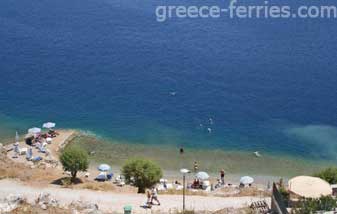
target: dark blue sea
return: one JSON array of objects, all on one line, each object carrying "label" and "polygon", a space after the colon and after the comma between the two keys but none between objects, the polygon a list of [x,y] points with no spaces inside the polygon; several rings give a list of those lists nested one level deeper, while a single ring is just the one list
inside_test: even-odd
[{"label": "dark blue sea", "polygon": [[[228,5],[228,1],[147,0],[0,0],[0,112],[3,125],[8,122],[22,133],[32,126],[41,126],[42,122],[55,121],[59,128],[78,128],[105,138],[131,143],[171,145],[177,147],[186,147],[246,151],[258,151],[271,154],[289,155],[316,160],[337,160],[337,19],[230,19],[226,18],[212,19],[173,19],[161,23],[156,21],[155,8],[159,5]],[[336,4],[335,1],[278,1],[271,2],[294,5],[307,4]],[[263,2],[250,0],[250,3]]]}]

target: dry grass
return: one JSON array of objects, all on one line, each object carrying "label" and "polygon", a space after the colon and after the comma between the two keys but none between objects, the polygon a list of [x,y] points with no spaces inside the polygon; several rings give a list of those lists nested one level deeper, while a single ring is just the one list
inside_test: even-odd
[{"label": "dry grass", "polygon": [[117,189],[116,186],[110,183],[104,182],[85,182],[85,183],[77,185],[76,188],[87,189],[98,191],[115,191]]}]

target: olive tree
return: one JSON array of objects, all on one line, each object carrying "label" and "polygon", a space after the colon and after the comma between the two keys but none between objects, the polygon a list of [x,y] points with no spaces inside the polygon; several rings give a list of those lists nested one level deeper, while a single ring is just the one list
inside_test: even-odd
[{"label": "olive tree", "polygon": [[70,172],[72,177],[72,182],[74,182],[78,171],[85,171],[88,169],[89,163],[88,156],[87,152],[80,148],[75,146],[67,146],[62,152],[60,158],[60,160],[63,166],[63,169]]},{"label": "olive tree", "polygon": [[131,183],[137,187],[138,187],[138,193],[144,193],[146,188],[149,188],[158,183],[163,174],[161,168],[155,163],[149,160],[138,158],[136,159],[132,159],[128,160],[122,168],[122,173],[125,177],[127,183]]}]

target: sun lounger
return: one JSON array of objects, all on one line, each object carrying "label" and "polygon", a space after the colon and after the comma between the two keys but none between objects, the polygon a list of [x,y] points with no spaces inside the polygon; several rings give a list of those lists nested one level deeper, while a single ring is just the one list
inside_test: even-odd
[{"label": "sun lounger", "polygon": [[101,172],[95,179],[97,181],[106,181],[107,179],[107,174],[105,172]]},{"label": "sun lounger", "polygon": [[183,189],[183,185],[178,185],[176,188],[176,190],[182,190]]},{"label": "sun lounger", "polygon": [[37,162],[42,160],[42,157],[38,156],[32,159],[33,162]]}]

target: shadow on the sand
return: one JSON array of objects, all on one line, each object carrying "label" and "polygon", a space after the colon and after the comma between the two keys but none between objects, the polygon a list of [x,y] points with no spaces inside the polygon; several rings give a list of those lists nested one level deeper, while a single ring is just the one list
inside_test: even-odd
[{"label": "shadow on the sand", "polygon": [[74,178],[76,179],[72,180],[71,177],[63,177],[58,179],[57,179],[51,182],[51,184],[63,186],[72,185],[80,184],[84,182],[79,178]]}]

